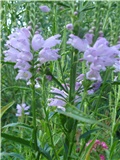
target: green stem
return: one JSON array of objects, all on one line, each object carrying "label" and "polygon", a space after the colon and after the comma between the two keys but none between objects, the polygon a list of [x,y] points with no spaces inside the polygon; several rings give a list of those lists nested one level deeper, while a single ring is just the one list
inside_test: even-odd
[{"label": "green stem", "polygon": [[47,106],[46,103],[47,99],[46,101],[46,97],[45,88],[46,90],[45,85],[45,75],[43,78],[42,84],[42,88],[43,102],[43,107],[45,115],[45,118],[49,133],[51,141],[52,146],[54,153],[55,156],[55,160],[59,160],[56,150],[55,146],[54,145],[53,137],[52,132],[49,121],[49,119],[46,107]]},{"label": "green stem", "polygon": [[74,104],[74,101],[73,101],[75,97],[75,88],[76,78],[76,74],[77,60],[77,55],[74,51],[72,54],[71,52],[71,64],[70,77],[70,87],[69,98],[69,102],[72,104]]},{"label": "green stem", "polygon": [[36,152],[37,150],[37,136],[36,131],[37,133],[36,120],[36,109],[35,96],[35,82],[33,77],[32,82],[32,109],[33,119],[33,123],[32,121],[34,129],[33,130],[33,136],[35,147]]},{"label": "green stem", "polygon": [[[75,52],[71,53],[71,63],[70,78],[70,87],[69,98],[69,102],[74,105],[75,95],[75,89],[76,77],[77,59],[77,54],[78,53]],[[71,157],[72,150],[74,143],[75,133],[76,135],[77,121],[75,120],[73,120],[71,125],[73,126],[70,133],[68,133],[68,135],[70,143],[68,143],[68,152],[67,159],[70,160],[70,155]]]},{"label": "green stem", "polygon": [[[118,84],[118,90],[116,85],[114,88],[114,93],[115,97],[114,100],[115,98],[115,103],[114,108],[110,111],[112,111],[112,118],[111,116],[112,120],[112,124],[111,137],[111,141],[110,155],[110,159],[112,159],[112,154],[111,153],[113,153],[112,149],[113,151],[114,139],[115,134],[116,120],[117,112],[120,99],[120,87]],[[120,74],[118,76],[120,79]]]}]

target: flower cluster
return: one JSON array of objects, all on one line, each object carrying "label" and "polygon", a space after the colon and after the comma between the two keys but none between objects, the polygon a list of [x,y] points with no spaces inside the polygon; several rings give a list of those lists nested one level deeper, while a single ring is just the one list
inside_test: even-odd
[{"label": "flower cluster", "polygon": [[52,98],[48,99],[49,103],[48,106],[56,106],[57,108],[62,110],[65,111],[64,105],[65,107],[66,103],[66,99],[68,96],[68,94],[63,90],[62,90],[52,87],[51,92],[52,93],[57,94],[53,97],[55,98]]},{"label": "flower cluster", "polygon": [[[108,149],[108,147],[105,142],[101,142],[100,140],[96,140],[92,148],[92,150],[96,151],[98,146],[101,146],[103,150],[104,149]],[[85,145],[87,146],[93,141],[91,140]]]},{"label": "flower cluster", "polygon": [[114,65],[116,61],[116,57],[118,56],[119,50],[114,46],[110,47],[108,42],[105,38],[102,37],[98,39],[93,46],[94,47],[91,47],[87,48],[87,49],[84,54],[84,59],[86,60],[88,67],[89,65],[89,70],[86,75],[87,78],[94,81],[94,80],[101,81],[102,81],[102,79],[100,75],[100,71],[105,71],[107,66],[112,66]]},{"label": "flower cluster", "polygon": [[[68,95],[69,97],[68,93],[63,90],[61,90],[57,88],[52,87],[51,91],[50,92],[56,95],[52,98],[48,99],[49,103],[48,106],[56,106],[57,108],[62,110],[65,111],[65,104],[66,106]],[[79,89],[82,85],[82,81],[84,77],[84,74],[80,74],[76,79],[75,90],[78,91],[79,91]],[[78,103],[77,102],[79,101],[80,97],[76,95],[75,98],[74,102]],[[65,88],[67,87],[68,90],[70,90],[69,86],[67,83],[65,87],[65,85],[62,86]]]},{"label": "flower cluster", "polygon": [[15,63],[17,64],[13,67],[19,69],[18,74],[16,77],[16,81],[18,79],[22,79],[27,80],[31,78],[32,76],[31,72],[28,70],[32,67],[31,66],[29,63],[33,58],[33,56],[31,52],[30,51],[30,42],[29,37],[30,39],[30,33],[28,29],[26,28],[22,28],[20,29],[16,29],[16,32],[12,33],[8,38],[10,39],[6,42],[6,46],[8,47],[8,50],[4,51],[5,57],[4,61],[16,62]]},{"label": "flower cluster", "polygon": [[[108,147],[105,142],[101,142],[100,140],[96,140],[91,150],[91,153],[93,151],[100,152],[100,150],[101,148],[103,152],[104,150],[109,148]],[[100,160],[105,160],[105,156],[101,154],[100,155]],[[91,140],[86,144],[86,146],[90,146],[88,145],[93,141]]]},{"label": "flower cluster", "polygon": [[[61,36],[58,34],[54,36],[50,37],[46,40],[38,33],[36,33],[33,37],[31,42],[30,43],[30,38],[31,34],[28,28],[20,28],[22,29],[18,29],[8,37],[9,39],[6,43],[6,47],[8,47],[8,50],[4,51],[5,58],[4,61],[16,62],[15,63],[17,64],[13,67],[19,69],[18,71],[18,75],[16,76],[16,80],[21,79],[28,81],[32,76],[32,74],[30,71],[31,66],[30,62],[34,59],[33,54],[34,56],[33,52],[39,51],[39,55],[37,60],[40,64],[41,65],[46,62],[56,60],[61,57],[57,54],[59,50],[60,49],[53,49],[51,48],[55,46],[61,42],[62,41],[57,39]],[[32,51],[31,49],[32,46]]]},{"label": "flower cluster", "polygon": [[19,105],[21,104],[17,104],[16,108],[17,110],[16,116],[21,117],[19,116],[25,115],[29,115],[28,109],[29,111],[30,107],[31,106],[27,106],[24,102],[23,104]]},{"label": "flower cluster", "polygon": [[115,70],[115,72],[119,72],[120,70],[120,53],[119,48],[120,50],[120,44],[119,44],[115,46],[109,46],[109,42],[104,38],[103,37],[99,37],[93,46],[91,48],[90,44],[92,44],[93,34],[86,34],[84,39],[82,39],[72,34],[71,34],[69,39],[67,43],[72,45],[73,47],[81,52],[84,52],[83,59],[86,60],[86,65],[88,66],[89,70],[86,74],[86,78],[93,81],[102,81],[102,79],[100,75],[100,71],[105,71],[107,66],[114,66]]}]

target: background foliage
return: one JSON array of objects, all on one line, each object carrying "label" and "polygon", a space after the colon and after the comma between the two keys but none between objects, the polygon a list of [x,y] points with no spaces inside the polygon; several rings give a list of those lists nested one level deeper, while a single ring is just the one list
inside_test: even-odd
[{"label": "background foliage", "polygon": [[[2,56],[1,60],[2,88],[2,138],[2,159],[7,160],[7,159],[11,160],[24,159],[26,160],[35,159],[33,148],[31,148],[32,126],[32,112],[29,117],[18,118],[15,116],[16,112],[16,105],[21,103],[23,101],[30,105],[31,103],[31,89],[27,86],[25,82],[20,80],[16,81],[15,78],[17,72],[14,68],[14,64],[9,62],[4,62],[3,51],[6,49],[5,44],[8,36],[17,28],[26,27],[35,21],[37,26],[41,30],[41,34],[46,38],[52,35],[61,34],[62,40],[60,47],[60,54],[63,57],[58,61],[49,63],[47,66],[55,77],[60,83],[64,83],[63,78],[64,77],[65,82],[69,81],[68,77],[70,76],[70,54],[73,50],[66,44],[70,31],[66,30],[65,25],[72,22],[72,18],[76,27],[75,30],[80,37],[83,37],[85,33],[92,29],[94,33],[94,43],[96,40],[101,30],[111,45],[116,45],[120,37],[120,2],[109,1],[109,3],[106,1],[52,1],[12,1],[10,0],[1,2],[2,9],[1,16],[2,33],[1,52]],[[38,89],[36,90],[37,122],[37,129],[40,152],[40,159],[55,159],[53,150],[55,149],[60,160],[62,160],[66,150],[64,141],[65,135],[63,124],[66,121],[65,116],[79,121],[77,128],[79,139],[80,149],[74,139],[74,145],[72,154],[70,158],[73,159],[88,160],[91,156],[91,160],[98,159],[98,155],[96,154],[90,155],[89,149],[85,152],[85,144],[91,139],[100,139],[108,144],[109,150],[105,152],[108,160],[120,160],[120,123],[119,119],[120,113],[120,73],[114,73],[110,68],[104,73],[102,75],[103,79],[103,83],[99,90],[94,94],[85,97],[85,102],[87,102],[87,108],[86,112],[81,111],[73,108],[68,103],[68,112],[62,113],[58,113],[54,112],[54,109],[47,107],[47,103],[43,100],[43,88]],[[54,80],[50,81],[45,78],[45,100],[51,97],[50,90],[50,86],[58,86]],[[84,72],[86,68],[84,62],[79,62],[77,70],[77,75]],[[39,6],[46,5],[51,9],[51,13],[44,13],[40,11]],[[43,81],[44,75],[39,72],[39,81],[43,87]],[[46,123],[45,119],[45,115],[43,107],[45,104],[47,111],[48,120]],[[79,15],[73,15],[73,12],[77,10]],[[114,83],[114,77],[118,77],[116,81]],[[52,135],[54,146],[51,140]],[[79,59],[83,57],[80,54]],[[61,76],[61,72],[62,70],[63,76]],[[95,118],[95,121],[90,120]],[[66,123],[70,126],[72,124]],[[15,135],[16,139],[12,136]],[[47,125],[48,121],[50,125]],[[10,135],[6,135],[8,132]],[[49,126],[51,131],[50,133]]]}]

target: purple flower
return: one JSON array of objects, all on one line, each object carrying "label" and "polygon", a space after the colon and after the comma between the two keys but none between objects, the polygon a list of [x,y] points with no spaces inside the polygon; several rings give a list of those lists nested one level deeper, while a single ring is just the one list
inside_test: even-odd
[{"label": "purple flower", "polygon": [[71,30],[73,30],[73,24],[69,23],[71,24],[67,24],[66,27],[66,29]]},{"label": "purple flower", "polygon": [[43,43],[43,48],[51,48],[57,45],[57,44],[61,44],[59,43],[62,41],[57,39],[62,35],[57,34],[57,35],[52,36],[45,40],[44,45]]},{"label": "purple flower", "polygon": [[42,48],[51,48],[57,45],[57,44],[61,44],[59,43],[62,41],[57,39],[61,36],[59,34],[52,36],[45,40],[43,38],[40,34],[35,34],[32,40],[32,49],[33,47],[34,51],[37,51]]},{"label": "purple flower", "polygon": [[99,89],[101,85],[101,81],[98,81],[96,82],[92,85],[94,92],[98,90]]},{"label": "purple flower", "polygon": [[52,76],[50,75],[46,75],[46,80],[47,78],[50,82],[52,80]]},{"label": "purple flower", "polygon": [[58,49],[56,49],[44,48],[39,52],[39,55],[38,62],[39,60],[41,65],[42,64],[49,61],[53,61],[58,59],[59,58],[61,57],[56,53],[58,53]]},{"label": "purple flower", "polygon": [[74,15],[78,15],[78,12],[76,11],[75,10]]},{"label": "purple flower", "polygon": [[100,160],[105,160],[105,156],[104,155],[100,155]]},{"label": "purple flower", "polygon": [[55,98],[52,98],[48,99],[49,103],[48,106],[56,106],[58,108],[63,110],[64,111],[65,110],[64,106],[66,105],[66,101],[65,101],[67,96],[69,95],[65,92],[65,91],[57,89],[57,88],[52,87],[51,93],[57,94],[53,97]]},{"label": "purple flower", "polygon": [[103,149],[108,149],[108,147],[105,142],[101,142],[101,145]]},{"label": "purple flower", "polygon": [[19,69],[18,74],[16,77],[16,81],[18,79],[29,80],[32,76],[32,74],[28,71],[31,67],[32,66],[28,63],[33,59],[33,56],[31,52],[30,51],[30,42],[29,37],[30,39],[30,33],[28,29],[26,28],[22,28],[20,29],[16,29],[16,32],[12,33],[9,37],[8,35],[9,40],[6,43],[7,48],[8,46],[8,50],[4,51],[4,55],[5,55],[4,61],[16,62],[16,66],[15,64],[14,68],[18,68]]},{"label": "purple flower", "polygon": [[115,68],[114,72],[120,72],[120,58],[118,59],[116,59],[116,61],[114,65],[112,66]]},{"label": "purple flower", "polygon": [[93,81],[102,81],[102,79],[99,72],[95,70],[90,70],[90,71],[86,73],[86,78]]},{"label": "purple flower", "polygon": [[[98,39],[93,46],[94,47],[91,47],[87,48],[85,52],[83,57],[86,62],[87,66],[90,68],[90,72],[89,70],[86,75],[88,79],[92,80],[96,80],[100,81],[102,80],[100,76],[100,71],[105,71],[106,69],[106,67],[110,66],[114,66],[116,69],[116,71],[119,71],[118,62],[119,61],[115,61],[117,60],[117,56],[119,56],[120,51],[118,50],[120,46],[118,45],[110,47],[108,42],[105,38],[102,37]],[[117,65],[115,65],[116,63],[117,62]]]},{"label": "purple flower", "polygon": [[28,81],[32,76],[31,72],[22,70],[19,70],[17,76],[16,75],[16,80],[20,79]]},{"label": "purple flower", "polygon": [[22,28],[20,29],[16,29],[16,32],[12,33],[9,37],[8,35],[9,40],[7,41],[6,45],[8,48],[12,48],[11,47],[21,51],[30,51],[30,42],[29,44],[30,33],[28,29],[26,28]]},{"label": "purple flower", "polygon": [[71,44],[74,48],[79,50],[80,52],[84,52],[87,48],[88,47],[89,47],[88,41],[86,39],[82,39],[72,34],[70,34],[69,37],[70,37],[68,41],[67,40],[67,44]]},{"label": "purple flower", "polygon": [[[101,146],[103,150],[106,149],[108,149],[108,147],[105,142],[101,142],[100,140],[96,140],[93,146],[91,152],[92,150],[96,151],[98,148],[98,146]],[[87,146],[93,141],[91,140],[85,145]]]},{"label": "purple flower", "polygon": [[99,89],[101,85],[101,81],[99,81],[95,82],[92,86],[92,89],[91,89],[87,91],[89,95],[94,93],[95,92]]},{"label": "purple flower", "polygon": [[4,51],[4,55],[5,55],[4,61],[7,62],[7,61],[10,62],[8,61],[13,62],[17,62],[18,56],[20,53],[19,51],[11,47],[12,48],[7,49],[9,50]]},{"label": "purple flower", "polygon": [[[30,44],[30,36],[31,36],[30,32],[28,28],[20,28],[22,29],[18,29],[8,37],[9,39],[6,43],[6,47],[8,48],[4,53],[5,56],[4,61],[16,62],[15,63],[17,64],[13,67],[19,69],[16,78],[16,80],[21,79],[28,81],[32,76],[32,75],[29,70],[31,67],[30,63],[33,59],[33,55],[31,52],[31,46],[34,51],[39,51],[39,55],[38,60],[40,61],[40,65],[46,62],[56,60],[61,57],[56,53],[58,53],[58,49],[50,49],[53,47],[57,45],[58,44],[60,44],[61,40],[59,40],[60,35],[59,34],[52,36],[45,40],[44,39],[39,33],[35,34],[32,39],[32,41]],[[37,87],[40,87],[38,86],[40,85],[36,84]],[[34,67],[36,66],[31,66]],[[38,63],[37,65],[39,65]]]},{"label": "purple flower", "polygon": [[42,36],[39,34],[35,34],[32,39],[32,49],[33,47],[34,51],[37,51],[42,48],[43,44],[44,44],[44,40]]},{"label": "purple flower", "polygon": [[76,79],[78,80],[76,81],[82,81],[83,80],[85,75],[84,74],[80,74]]},{"label": "purple flower", "polygon": [[40,8],[42,12],[50,12],[50,8],[47,6],[42,6],[38,7]]},{"label": "purple flower", "polygon": [[28,70],[31,66],[29,63],[23,60],[18,59],[18,60],[15,66],[13,67],[16,68],[17,68],[21,70]]},{"label": "purple flower", "polygon": [[21,117],[19,116],[25,115],[29,115],[28,109],[29,111],[30,107],[31,106],[27,106],[24,102],[23,104],[19,105],[21,104],[17,104],[16,108],[17,110],[16,116]]},{"label": "purple flower", "polygon": [[87,33],[86,35],[85,33],[85,38],[88,42],[88,44],[92,44],[93,39],[94,35],[89,33]]}]

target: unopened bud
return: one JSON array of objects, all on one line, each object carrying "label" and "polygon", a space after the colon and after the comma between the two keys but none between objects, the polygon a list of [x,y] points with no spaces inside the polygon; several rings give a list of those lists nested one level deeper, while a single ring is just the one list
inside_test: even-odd
[{"label": "unopened bud", "polygon": [[102,37],[104,36],[103,31],[99,31],[99,36]]},{"label": "unopened bud", "polygon": [[47,78],[50,82],[52,80],[52,76],[50,75],[46,75],[46,80]]},{"label": "unopened bud", "polygon": [[74,15],[78,15],[78,12],[76,11],[75,10]]}]

